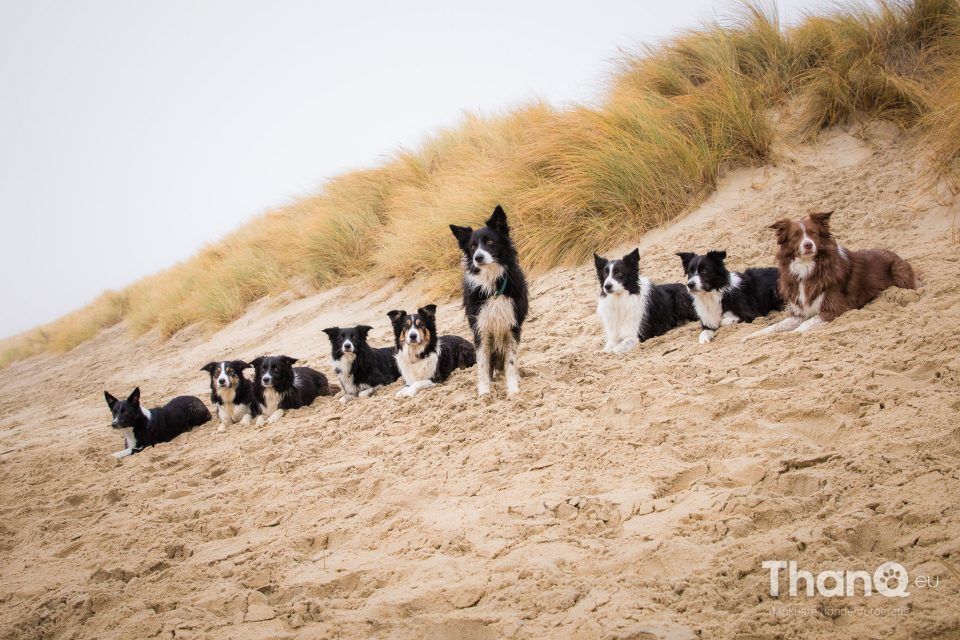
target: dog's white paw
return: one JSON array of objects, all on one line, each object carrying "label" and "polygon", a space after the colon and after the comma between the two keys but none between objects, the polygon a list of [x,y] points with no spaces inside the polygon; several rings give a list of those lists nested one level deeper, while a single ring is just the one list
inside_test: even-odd
[{"label": "dog's white paw", "polygon": [[225,432],[227,428],[225,423],[221,422],[217,428],[217,432],[220,433]]},{"label": "dog's white paw", "polygon": [[339,402],[344,405],[351,401],[351,397],[347,395],[343,395],[339,398]]},{"label": "dog's white paw", "polygon": [[396,395],[397,398],[413,398],[417,393],[416,389],[412,386],[405,386],[398,391]]},{"label": "dog's white paw", "polygon": [[255,425],[259,427],[264,425],[265,423],[265,418],[261,415],[262,416],[258,416],[255,422]]},{"label": "dog's white paw", "polygon": [[128,456],[132,455],[132,451],[130,449],[126,449],[110,454],[115,458],[119,460]]},{"label": "dog's white paw", "polygon": [[703,330],[699,336],[699,344],[706,344],[712,341],[714,334],[713,330]]},{"label": "dog's white paw", "polygon": [[251,425],[252,421],[252,417],[250,414],[246,414],[241,421],[241,424],[247,426]]}]

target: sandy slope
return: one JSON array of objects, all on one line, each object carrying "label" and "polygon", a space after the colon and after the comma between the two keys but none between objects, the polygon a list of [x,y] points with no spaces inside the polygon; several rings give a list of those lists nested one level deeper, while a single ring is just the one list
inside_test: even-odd
[{"label": "sandy slope", "polygon": [[[132,343],[119,326],[62,358],[38,357],[0,373],[0,636],[7,638],[539,637],[630,638],[958,637],[960,628],[960,543],[960,427],[960,255],[953,225],[959,207],[938,204],[920,191],[918,151],[882,125],[859,136],[833,131],[816,148],[784,149],[780,166],[733,172],[700,210],[642,239],[643,269],[658,281],[679,280],[678,249],[727,248],[734,268],[771,263],[773,247],[767,222],[813,208],[834,207],[836,233],[848,247],[894,247],[927,274],[921,293],[895,290],[819,332],[741,345],[749,325],[724,329],[712,345],[700,346],[693,325],[649,342],[624,358],[602,355],[592,266],[556,270],[532,283],[532,312],[522,349],[523,398],[477,402],[472,370],[410,402],[393,398],[397,387],[345,407],[328,400],[265,428],[235,428],[218,435],[213,422],[178,440],[119,462],[108,456],[123,444],[110,430],[102,389],[121,394],[140,384],[147,402],[207,389],[199,367],[212,358],[284,352],[328,371],[324,326],[362,321],[374,325],[373,340],[387,344],[387,309],[424,304],[413,289],[369,295],[343,288],[279,306],[264,304],[209,339],[192,329],[159,346],[149,337]],[[762,559],[796,560],[802,569],[868,569],[896,559],[914,575],[940,576],[939,587],[912,589],[909,598],[770,598]],[[449,303],[440,308],[441,326],[467,335],[460,309]]]}]

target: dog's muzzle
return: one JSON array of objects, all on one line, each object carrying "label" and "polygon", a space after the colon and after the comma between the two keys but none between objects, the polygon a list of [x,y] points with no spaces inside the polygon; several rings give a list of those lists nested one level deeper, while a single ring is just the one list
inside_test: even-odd
[{"label": "dog's muzzle", "polygon": [[413,343],[418,343],[420,340],[420,336],[418,332],[413,331],[408,334],[407,338],[408,342]]},{"label": "dog's muzzle", "polygon": [[816,254],[816,244],[809,240],[805,240],[801,245],[800,250],[801,256],[807,257],[812,256]]},{"label": "dog's muzzle", "polygon": [[272,377],[268,375],[261,377],[262,383],[265,386],[272,386]]},{"label": "dog's muzzle", "polygon": [[228,378],[219,378],[217,381],[219,386],[222,388],[229,388],[230,386],[230,382]]},{"label": "dog's muzzle", "polygon": [[354,348],[351,342],[347,341],[343,343],[342,347],[342,351],[346,353],[353,352]]}]

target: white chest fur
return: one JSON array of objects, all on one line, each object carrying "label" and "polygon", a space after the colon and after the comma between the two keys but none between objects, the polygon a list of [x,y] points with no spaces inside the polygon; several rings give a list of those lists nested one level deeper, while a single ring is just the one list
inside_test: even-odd
[{"label": "white chest fur", "polygon": [[601,295],[598,300],[597,311],[605,330],[608,343],[637,338],[640,327],[644,319],[650,290],[652,285],[648,279],[642,277],[639,281],[640,287],[640,295],[635,295],[623,290],[613,294]]},{"label": "white chest fur", "polygon": [[396,354],[395,358],[404,381],[408,386],[420,381],[431,379],[436,371],[439,357],[440,349],[439,344],[435,352],[426,357],[422,358],[412,352],[410,345],[405,345],[403,349]]},{"label": "white chest fur", "polygon": [[124,435],[125,443],[125,447],[129,449],[134,449],[137,447],[137,443],[133,428],[123,428],[122,431]]},{"label": "white chest fur", "polygon": [[695,291],[693,298],[694,308],[703,325],[714,330],[720,326],[723,318],[722,299],[724,294],[737,288],[741,281],[739,274],[731,272],[729,284],[721,289],[709,291]]},{"label": "white chest fur", "polygon": [[279,408],[279,404],[282,396],[275,390],[269,387],[264,389],[264,402],[262,406],[262,413],[267,416],[269,416],[276,412]]},{"label": "white chest fur", "polygon": [[491,339],[495,343],[504,344],[509,341],[510,332],[515,323],[515,313],[512,299],[505,296],[496,296],[485,300],[477,316],[477,326],[480,334],[486,339]]},{"label": "white chest fur", "polygon": [[356,396],[359,391],[352,374],[352,366],[356,356],[351,353],[344,353],[341,358],[332,360],[332,366],[337,375],[344,393],[350,396]]},{"label": "white chest fur", "polygon": [[239,422],[242,418],[250,412],[249,406],[235,404],[236,389],[234,387],[218,388],[218,393],[221,403],[219,410],[231,420]]},{"label": "white chest fur", "polygon": [[[794,315],[809,319],[819,314],[824,295],[822,294],[809,301],[804,281],[812,274],[815,264],[814,259],[804,260],[797,258],[790,263],[789,270],[798,280],[798,293],[796,302],[790,301],[790,310]],[[846,258],[846,252],[840,249],[842,258]]]}]

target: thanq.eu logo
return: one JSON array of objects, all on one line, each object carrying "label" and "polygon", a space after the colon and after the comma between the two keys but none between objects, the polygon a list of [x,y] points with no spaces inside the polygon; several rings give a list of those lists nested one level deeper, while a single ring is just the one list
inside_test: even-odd
[{"label": "thanq.eu logo", "polygon": [[[780,594],[780,580],[781,570],[788,569],[788,592],[790,596],[798,596],[799,585],[802,581],[807,596],[812,596],[816,593],[824,597],[849,597],[860,594],[870,597],[874,592],[887,597],[909,597],[910,579],[907,570],[898,562],[887,562],[882,564],[872,573],[865,571],[839,571],[831,570],[823,571],[815,575],[809,571],[798,570],[796,561],[765,560],[760,565],[770,571],[770,595],[777,598]],[[919,576],[914,585],[918,587],[929,587],[938,586],[939,577]]]}]

